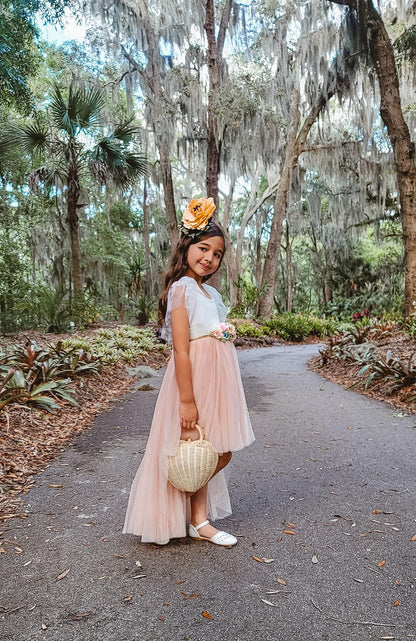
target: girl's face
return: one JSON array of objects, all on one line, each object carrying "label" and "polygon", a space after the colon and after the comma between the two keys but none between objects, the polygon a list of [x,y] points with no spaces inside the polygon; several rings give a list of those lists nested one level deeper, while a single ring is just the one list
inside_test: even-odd
[{"label": "girl's face", "polygon": [[191,245],[188,250],[187,259],[188,268],[185,275],[193,278],[200,283],[204,277],[211,275],[218,269],[224,252],[224,241],[222,237],[218,236],[214,236],[206,238],[202,237],[198,242]]}]

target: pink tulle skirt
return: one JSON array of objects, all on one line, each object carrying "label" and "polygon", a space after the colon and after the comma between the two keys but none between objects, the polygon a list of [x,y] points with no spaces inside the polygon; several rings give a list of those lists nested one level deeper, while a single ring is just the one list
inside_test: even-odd
[{"label": "pink tulle skirt", "polygon": [[[123,532],[142,536],[142,542],[166,543],[172,538],[186,536],[186,523],[189,516],[189,499],[169,483],[167,477],[167,456],[175,453],[180,436],[179,409],[180,400],[175,373],[174,356],[169,362],[157,401],[145,453],[132,485]],[[194,396],[199,415],[198,423],[204,427],[206,439],[212,442],[219,453],[238,450],[250,444],[254,437],[246,405],[235,347],[232,343],[220,341],[210,337],[205,337],[190,342],[189,356],[191,362]],[[215,520],[232,514],[224,472],[220,471],[208,484],[208,518]]]}]

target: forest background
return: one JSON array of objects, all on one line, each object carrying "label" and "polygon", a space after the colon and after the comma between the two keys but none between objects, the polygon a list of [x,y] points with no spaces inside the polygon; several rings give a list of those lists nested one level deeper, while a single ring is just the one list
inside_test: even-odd
[{"label": "forest background", "polygon": [[[4,334],[30,328],[64,331],[71,326],[82,327],[99,319],[147,322],[155,313],[155,304],[177,235],[177,222],[191,197],[211,195],[217,203],[217,216],[226,231],[228,247],[218,285],[235,316],[252,318],[286,312],[301,312],[340,319],[369,314],[394,320],[411,319],[416,306],[416,231],[416,213],[407,206],[416,190],[414,175],[416,13],[411,2],[318,0],[169,1],[87,0],[79,4],[60,0],[1,3],[0,104],[0,329]],[[42,39],[40,24],[57,24],[70,13],[86,31],[83,40],[52,44]],[[383,68],[387,59],[389,84],[383,87]],[[389,111],[398,115],[389,123]]]}]

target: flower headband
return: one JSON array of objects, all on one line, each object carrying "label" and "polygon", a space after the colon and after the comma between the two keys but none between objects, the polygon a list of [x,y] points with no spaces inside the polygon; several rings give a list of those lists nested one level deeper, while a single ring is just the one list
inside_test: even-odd
[{"label": "flower headband", "polygon": [[178,227],[184,236],[194,238],[204,232],[208,231],[211,218],[216,206],[214,203],[213,198],[202,198],[191,200],[183,214],[182,220]]}]

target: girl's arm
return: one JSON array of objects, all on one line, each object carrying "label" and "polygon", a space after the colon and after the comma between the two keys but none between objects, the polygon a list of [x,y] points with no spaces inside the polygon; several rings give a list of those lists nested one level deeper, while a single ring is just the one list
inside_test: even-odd
[{"label": "girl's arm", "polygon": [[182,428],[187,430],[194,429],[198,418],[198,411],[195,404],[193,391],[191,365],[189,358],[189,320],[183,297],[180,306],[171,311],[172,331],[176,378],[178,386],[180,399],[180,423]]}]

